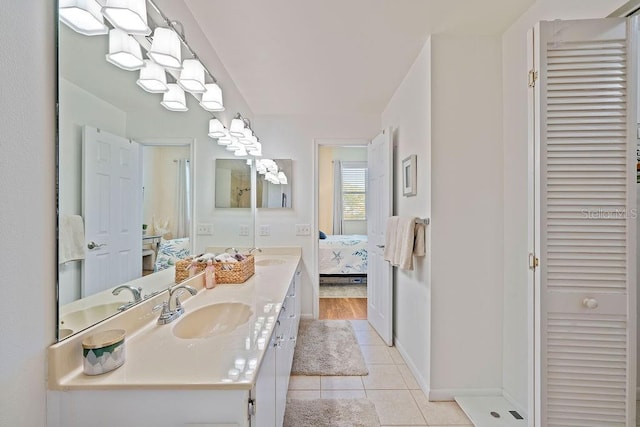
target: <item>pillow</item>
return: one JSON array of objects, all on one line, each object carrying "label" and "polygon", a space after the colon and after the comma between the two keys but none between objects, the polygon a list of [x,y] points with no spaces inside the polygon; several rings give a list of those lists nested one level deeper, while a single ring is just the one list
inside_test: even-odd
[{"label": "pillow", "polygon": [[327,237],[325,233],[321,231],[319,231],[319,239],[326,239]]},{"label": "pillow", "polygon": [[162,239],[159,246],[154,267],[154,271],[160,271],[175,265],[175,261],[188,257],[190,255],[189,238],[176,239],[166,240]]}]

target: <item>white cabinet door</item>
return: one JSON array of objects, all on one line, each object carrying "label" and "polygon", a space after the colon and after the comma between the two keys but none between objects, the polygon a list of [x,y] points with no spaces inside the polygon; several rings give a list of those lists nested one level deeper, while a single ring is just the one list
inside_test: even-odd
[{"label": "white cabinet door", "polygon": [[253,398],[255,402],[255,414],[253,418],[252,426],[261,427],[273,427],[276,419],[276,391],[275,387],[276,365],[275,333],[269,342],[268,347],[265,353],[256,379],[255,392]]},{"label": "white cabinet door", "polygon": [[534,89],[536,107],[535,248],[540,263],[535,275],[536,305],[536,399],[535,424],[543,426],[628,426],[635,423],[636,319],[636,230],[634,214],[637,210],[636,197],[635,120],[636,83],[636,20],[602,19],[598,20],[541,22],[536,32],[536,60],[539,76]]}]

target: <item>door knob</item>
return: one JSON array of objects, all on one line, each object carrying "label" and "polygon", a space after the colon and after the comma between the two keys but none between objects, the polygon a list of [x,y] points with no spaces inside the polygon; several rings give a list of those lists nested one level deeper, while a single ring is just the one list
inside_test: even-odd
[{"label": "door knob", "polygon": [[96,244],[95,242],[91,241],[87,244],[88,249],[91,249],[89,250],[100,248],[106,246],[106,244]]},{"label": "door knob", "polygon": [[589,309],[594,309],[598,307],[598,303],[596,299],[594,298],[584,298],[582,302],[583,306]]},{"label": "door knob", "polygon": [[385,247],[385,245],[375,245],[379,248],[384,249]]}]

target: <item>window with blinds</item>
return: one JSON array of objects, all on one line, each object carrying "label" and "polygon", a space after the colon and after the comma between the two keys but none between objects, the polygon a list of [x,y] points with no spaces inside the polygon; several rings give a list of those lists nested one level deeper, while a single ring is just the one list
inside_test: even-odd
[{"label": "window with blinds", "polygon": [[341,173],[342,177],[342,191],[343,213],[343,220],[366,220],[366,197],[367,169],[366,165],[351,165],[347,164],[343,165]]}]

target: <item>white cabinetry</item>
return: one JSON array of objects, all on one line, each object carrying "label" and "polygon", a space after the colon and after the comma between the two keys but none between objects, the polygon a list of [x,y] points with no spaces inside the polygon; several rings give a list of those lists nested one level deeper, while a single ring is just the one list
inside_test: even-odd
[{"label": "white cabinetry", "polygon": [[300,304],[298,295],[300,270],[298,269],[290,285],[280,311],[273,334],[259,371],[256,383],[254,398],[256,405],[255,426],[262,427],[282,426],[284,418],[287,391],[295,347],[300,315]]}]

